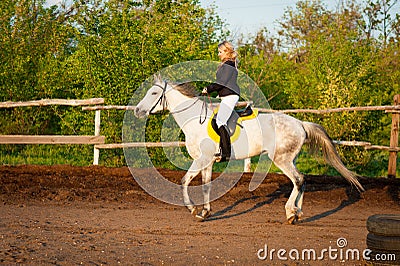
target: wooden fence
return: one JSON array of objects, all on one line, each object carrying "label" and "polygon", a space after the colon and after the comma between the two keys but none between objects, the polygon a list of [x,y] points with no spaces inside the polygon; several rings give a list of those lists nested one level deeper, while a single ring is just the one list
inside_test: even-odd
[{"label": "wooden fence", "polygon": [[[0,135],[0,144],[98,144],[105,143],[105,136],[91,136],[59,135],[37,135],[33,136],[25,135]],[[0,108],[13,108],[20,107],[43,106],[55,105],[74,106],[82,106],[104,104],[104,98],[91,98],[93,99],[81,100],[50,99],[45,99],[41,100],[24,102],[6,102],[0,103]]]},{"label": "wooden fence", "polygon": [[[113,105],[105,106],[103,98],[92,98],[94,99],[80,100],[46,99],[42,100],[25,102],[6,102],[0,103],[0,108],[11,108],[27,106],[67,105],[70,106],[83,106],[81,110],[88,111],[95,111],[95,124],[94,135],[90,136],[41,135],[39,136],[17,135],[0,135],[0,144],[89,144],[94,145],[94,154],[93,165],[99,165],[100,149],[111,149],[129,147],[164,147],[185,146],[184,142],[145,143],[105,143],[105,136],[100,136],[101,114],[101,110],[132,110],[135,106],[123,106]],[[394,99],[394,105],[390,106],[374,106],[358,107],[340,108],[323,110],[303,109],[281,110],[259,109],[260,112],[302,113],[325,114],[327,113],[351,111],[384,111],[392,114],[392,121],[390,141],[390,146],[386,146],[374,145],[368,142],[358,141],[334,141],[337,145],[357,146],[361,146],[368,150],[385,150],[389,152],[388,177],[396,177],[396,168],[397,154],[400,150],[398,146],[400,106],[400,95],[396,95]],[[244,172],[250,172],[250,158],[245,160]],[[242,102],[242,105],[247,104]]]}]

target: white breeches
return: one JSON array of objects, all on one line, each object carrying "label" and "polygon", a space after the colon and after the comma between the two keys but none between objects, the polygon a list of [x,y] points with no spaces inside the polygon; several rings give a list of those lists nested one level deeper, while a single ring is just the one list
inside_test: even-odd
[{"label": "white breeches", "polygon": [[239,95],[229,95],[227,96],[221,97],[221,101],[219,109],[217,114],[216,121],[218,128],[222,126],[223,125],[227,125],[227,122],[232,113],[233,110],[239,99]]}]

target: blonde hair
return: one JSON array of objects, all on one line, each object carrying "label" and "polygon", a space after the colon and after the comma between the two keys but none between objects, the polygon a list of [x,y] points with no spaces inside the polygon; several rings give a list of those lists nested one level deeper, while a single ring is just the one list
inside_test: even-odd
[{"label": "blonde hair", "polygon": [[224,62],[230,60],[236,62],[237,56],[238,58],[238,53],[235,51],[233,46],[230,42],[226,41],[222,41],[218,46],[218,49],[222,49],[226,54],[226,57],[221,59]]}]

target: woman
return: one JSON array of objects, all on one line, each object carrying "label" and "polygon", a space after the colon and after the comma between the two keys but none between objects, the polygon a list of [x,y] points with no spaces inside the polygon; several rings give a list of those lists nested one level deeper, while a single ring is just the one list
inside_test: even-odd
[{"label": "woman", "polygon": [[237,83],[238,72],[237,67],[237,62],[236,60],[238,55],[231,43],[224,41],[218,45],[218,55],[222,63],[218,67],[216,75],[216,82],[204,88],[202,92],[205,94],[217,91],[221,101],[219,109],[216,118],[216,122],[218,127],[220,138],[220,152],[216,156],[216,161],[219,162],[228,161],[231,155],[231,147],[230,136],[227,129],[227,122],[232,113],[235,106],[239,99],[240,93],[240,89]]}]

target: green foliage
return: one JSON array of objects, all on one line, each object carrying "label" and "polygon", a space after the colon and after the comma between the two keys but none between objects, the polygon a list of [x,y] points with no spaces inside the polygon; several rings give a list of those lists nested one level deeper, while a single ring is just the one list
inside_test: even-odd
[{"label": "green foliage", "polygon": [[[184,61],[200,59],[210,59],[215,56],[216,43],[226,35],[222,29],[223,23],[213,10],[203,10],[197,1],[137,1],[95,0],[83,2],[77,0],[68,8],[55,7],[43,8],[44,1],[20,0],[5,0],[0,5],[0,59],[0,101],[19,101],[46,98],[71,98],[82,99],[96,97],[106,98],[106,104],[126,105],[135,91],[145,79],[166,66]],[[78,108],[45,107],[43,108],[20,108],[0,110],[1,134],[93,134],[94,113],[83,112]],[[107,136],[107,142],[112,143],[121,142],[123,115],[123,111],[102,111],[101,134]],[[107,161],[113,164],[124,164],[120,150],[107,151]],[[159,119],[150,125],[150,131],[157,132]],[[156,148],[151,154],[165,161],[165,156],[160,156]],[[77,155],[89,163],[92,158]]]},{"label": "green foliage", "polygon": [[286,57],[279,52],[278,40],[273,37],[270,37],[266,29],[264,29],[259,32],[255,38],[254,45],[244,44],[240,46],[239,52],[241,56],[240,69],[251,77],[265,95],[270,105],[274,109],[289,109],[291,106],[285,91],[283,89],[283,84],[285,84],[289,75],[292,70],[292,63],[286,59]]},{"label": "green foliage", "polygon": [[[59,66],[64,59],[64,50],[71,32],[71,28],[61,22],[65,14],[54,8],[44,9],[43,5],[44,1],[25,1],[6,0],[1,2],[0,7],[0,56],[1,60],[0,69],[0,101],[21,101],[45,98],[70,97],[62,89],[59,78],[60,70]],[[51,109],[47,108],[24,108],[16,108],[11,110],[0,109],[0,131],[4,134],[44,134],[57,131],[59,126],[55,120]]]},{"label": "green foliage", "polygon": [[[384,10],[385,5],[392,5],[393,1],[378,1],[366,3],[364,7],[357,5],[355,1],[349,1],[334,12],[327,9],[320,1],[298,1],[295,8],[288,8],[280,22],[279,37],[270,37],[265,29],[259,31],[252,44],[243,47],[244,59],[242,63],[248,70],[251,77],[258,82],[265,94],[269,96],[271,106],[276,109],[296,108],[301,109],[326,109],[344,107],[384,105],[391,105],[395,94],[399,93],[399,45],[395,19],[390,17]],[[326,115],[295,115],[301,119],[315,122],[324,126],[333,139],[369,141],[374,144],[389,145],[391,115],[380,112],[343,112]],[[376,173],[376,160],[382,152],[375,152],[373,156],[371,152],[351,147],[339,147],[340,152],[350,167],[365,173],[371,172]],[[382,26],[385,20],[392,21],[393,33],[389,38],[387,33],[392,31]],[[372,38],[372,35],[382,36],[376,31],[381,31],[385,38]]]},{"label": "green foliage", "polygon": [[[201,8],[192,1],[145,1],[141,2],[123,1],[108,1],[104,5],[100,2],[96,2],[97,6],[80,6],[80,15],[74,20],[80,32],[76,37],[78,44],[75,51],[68,59],[69,70],[67,76],[75,78],[71,81],[71,90],[76,98],[102,97],[106,99],[106,104],[126,105],[135,91],[145,79],[166,66],[180,62],[208,57],[212,54],[217,36],[207,34],[221,27],[218,20]],[[115,143],[121,142],[121,127],[123,120],[123,112],[119,111],[115,112],[109,111],[103,113],[102,135],[107,136],[107,142]],[[82,120],[76,120],[81,111],[76,109],[75,113],[70,113],[67,120],[72,124],[73,128],[84,128],[93,121],[92,116]],[[163,158],[156,149],[150,154]],[[157,122],[150,127],[156,132]],[[89,132],[93,127],[88,127]],[[82,132],[89,133],[83,129]]]}]

